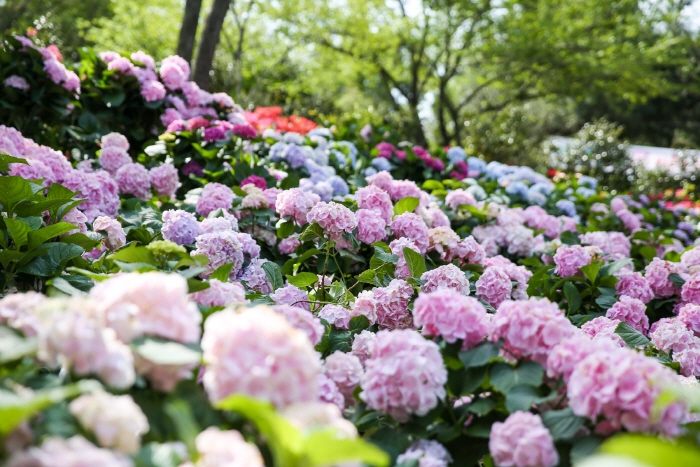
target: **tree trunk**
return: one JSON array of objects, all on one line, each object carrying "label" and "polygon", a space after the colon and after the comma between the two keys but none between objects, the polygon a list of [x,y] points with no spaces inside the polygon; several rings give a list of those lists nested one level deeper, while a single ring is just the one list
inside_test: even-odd
[{"label": "tree trunk", "polygon": [[189,63],[190,63],[192,59],[196,34],[198,26],[198,22],[202,4],[202,0],[186,0],[185,9],[178,41],[177,50],[177,54]]},{"label": "tree trunk", "polygon": [[224,22],[225,17],[230,5],[230,0],[214,0],[211,11],[207,19],[201,39],[194,69],[194,73],[193,80],[203,89],[208,89],[211,77],[210,72],[212,68],[215,53],[220,37],[221,30]]}]

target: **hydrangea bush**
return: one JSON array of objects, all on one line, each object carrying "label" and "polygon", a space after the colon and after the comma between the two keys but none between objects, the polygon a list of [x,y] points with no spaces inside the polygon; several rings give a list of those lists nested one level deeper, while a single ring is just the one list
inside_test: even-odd
[{"label": "hydrangea bush", "polygon": [[[54,149],[36,142],[10,122],[0,127],[0,369],[0,456],[11,466],[97,465],[167,467],[229,465],[294,467],[348,465],[550,467],[577,464],[596,452],[613,452],[625,436],[656,443],[680,442],[690,456],[697,436],[698,380],[700,373],[700,247],[697,211],[641,196],[610,195],[592,178],[575,174],[540,174],[532,169],[469,158],[459,146],[433,153],[409,144],[381,144],[366,127],[360,135],[368,154],[328,130],[266,110],[242,113],[229,96],[206,93],[191,85],[187,64],[175,56],[157,63],[141,52],[127,57],[109,52],[92,57],[99,69],[81,89],[107,83],[124,91],[93,135],[94,152],[69,145]],[[153,141],[146,141],[121,119],[125,108],[142,108],[159,114]],[[21,69],[5,85],[16,89],[37,84]],[[51,64],[46,76],[61,71]]]}]

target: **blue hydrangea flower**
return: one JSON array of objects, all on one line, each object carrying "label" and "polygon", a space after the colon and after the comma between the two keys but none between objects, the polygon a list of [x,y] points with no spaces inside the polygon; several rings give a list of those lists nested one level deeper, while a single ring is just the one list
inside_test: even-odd
[{"label": "blue hydrangea flower", "polygon": [[328,183],[332,186],[333,190],[333,194],[336,196],[346,196],[349,192],[349,188],[347,184],[343,178],[335,175],[328,179]]},{"label": "blue hydrangea flower", "polygon": [[523,198],[527,198],[528,192],[528,186],[520,181],[516,181],[509,184],[505,189],[506,193],[510,195],[517,196]]},{"label": "blue hydrangea flower", "polygon": [[581,186],[576,189],[576,193],[580,195],[585,198],[588,198],[594,196],[597,192],[593,189],[589,188],[585,186]]},{"label": "blue hydrangea flower", "polygon": [[447,156],[450,162],[453,164],[456,162],[464,161],[466,158],[466,153],[462,147],[456,146],[450,148],[447,152]]},{"label": "blue hydrangea flower", "polygon": [[556,206],[559,212],[570,217],[574,217],[576,214],[576,208],[574,203],[570,200],[567,199],[563,199],[556,202]]},{"label": "blue hydrangea flower", "polygon": [[583,176],[579,178],[578,182],[579,186],[584,186],[595,190],[596,189],[598,185],[598,181],[594,178],[589,176]]},{"label": "blue hydrangea flower", "polygon": [[307,157],[303,148],[295,145],[288,145],[284,153],[284,158],[287,162],[293,169],[297,169],[303,166],[307,158]]},{"label": "blue hydrangea flower", "polygon": [[392,164],[386,159],[385,158],[377,157],[379,158],[374,158],[371,163],[372,166],[379,171],[385,171],[390,172],[393,168]]},{"label": "blue hydrangea flower", "polygon": [[486,167],[486,162],[476,157],[470,157],[466,160],[470,170],[474,170],[479,172],[481,173],[485,171]]}]

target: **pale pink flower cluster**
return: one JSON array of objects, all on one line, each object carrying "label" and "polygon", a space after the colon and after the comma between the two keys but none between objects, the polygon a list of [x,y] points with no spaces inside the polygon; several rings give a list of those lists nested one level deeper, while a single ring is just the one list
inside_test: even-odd
[{"label": "pale pink flower cluster", "polygon": [[511,279],[504,268],[497,266],[489,266],[484,271],[475,284],[476,296],[495,308],[505,301],[511,298],[512,286]]},{"label": "pale pink flower cluster", "polygon": [[276,305],[289,305],[302,308],[306,310],[310,310],[310,301],[307,293],[301,289],[291,284],[287,284],[287,285],[276,290],[270,297]]},{"label": "pale pink flower cluster", "polygon": [[415,182],[408,180],[394,180],[389,187],[388,192],[391,198],[395,202],[407,197],[412,197],[416,198],[421,199],[422,192]]},{"label": "pale pink flower cluster", "polygon": [[149,174],[150,182],[158,196],[170,198],[175,194],[180,185],[178,171],[172,164],[165,163],[157,167],[150,169]]},{"label": "pale pink flower cluster", "polygon": [[406,281],[399,279],[393,279],[387,287],[378,287],[368,291],[364,291],[359,294],[355,302],[351,316],[363,315],[367,317],[371,324],[377,323],[381,329],[398,329],[411,328],[413,325],[412,317],[408,307],[409,301],[413,294],[413,288]]},{"label": "pale pink flower cluster", "polygon": [[455,190],[451,190],[446,196],[445,200],[445,204],[451,208],[451,209],[456,210],[461,206],[466,205],[476,205],[476,200],[472,194],[468,192],[463,189],[457,189]]},{"label": "pale pink flower cluster", "polygon": [[387,224],[382,216],[380,212],[370,209],[359,209],[355,214],[358,228],[357,239],[362,242],[370,245],[376,242],[385,240],[387,236],[386,229]]},{"label": "pale pink flower cluster", "polygon": [[686,280],[681,289],[681,297],[684,302],[694,303],[692,304],[700,305],[700,273],[695,273]]},{"label": "pale pink flower cluster", "polygon": [[291,325],[305,333],[314,346],[320,342],[324,334],[325,329],[319,318],[315,316],[305,308],[298,306],[293,306],[285,304],[271,306],[274,311],[284,316]]},{"label": "pale pink flower cluster", "polygon": [[460,269],[452,264],[447,264],[423,273],[420,279],[425,282],[421,287],[421,291],[425,293],[433,292],[442,289],[451,289],[463,295],[469,295],[470,291],[470,284],[464,272]]},{"label": "pale pink flower cluster", "polygon": [[606,419],[599,427],[599,431],[608,432],[622,428],[635,432],[659,432],[668,436],[677,435],[680,431],[679,424],[683,422],[687,412],[682,403],[677,402],[659,409],[660,413],[653,413],[655,402],[664,389],[676,380],[676,376],[672,371],[653,359],[626,347],[622,347],[612,350],[592,353],[577,364],[571,374],[567,390],[569,405],[575,414],[595,420],[602,415]]},{"label": "pale pink flower cluster", "polygon": [[545,230],[544,234],[548,237],[553,239],[558,238],[562,230],[562,220],[555,216],[548,214],[541,206],[532,205],[523,210],[523,215],[525,223],[527,226],[537,230]]},{"label": "pale pink flower cluster", "polygon": [[337,351],[326,357],[323,368],[324,374],[334,382],[343,395],[346,403],[353,400],[353,393],[355,389],[359,384],[363,374],[363,367],[359,358],[350,353],[345,353]]},{"label": "pale pink flower cluster", "polygon": [[129,147],[129,143],[126,137],[118,133],[113,132],[106,135],[101,138],[101,152],[98,161],[101,167],[114,176],[121,167],[125,165],[133,162],[131,157],[128,152]]},{"label": "pale pink flower cluster", "polygon": [[402,465],[402,463],[409,463],[414,460],[418,462],[416,467],[448,467],[453,459],[445,447],[436,441],[422,439],[413,443],[405,452],[398,456],[397,461],[397,465]]},{"label": "pale pink flower cluster", "polygon": [[559,464],[559,456],[554,444],[552,436],[544,425],[540,416],[527,412],[520,411],[510,414],[504,422],[497,422],[492,425],[489,443],[489,451],[496,466],[511,467],[553,467]]},{"label": "pale pink flower cluster", "polygon": [[367,330],[364,330],[354,337],[351,349],[352,354],[358,357],[363,364],[370,357],[372,352],[371,349],[373,344],[376,339],[377,334],[374,333]]},{"label": "pale pink flower cluster", "polygon": [[695,246],[691,249],[682,253],[681,257],[680,262],[684,267],[688,269],[688,272],[692,274],[700,271],[700,247]]},{"label": "pale pink flower cluster", "polygon": [[687,327],[681,319],[669,318],[662,318],[653,325],[649,334],[650,339],[656,348],[667,353],[674,352],[680,352],[696,345],[696,339],[692,330]]},{"label": "pale pink flower cluster", "polygon": [[641,221],[638,215],[632,212],[627,209],[621,209],[616,212],[617,217],[622,221],[626,229],[632,232],[638,231],[641,227]]},{"label": "pale pink flower cluster", "polygon": [[195,440],[195,444],[199,457],[195,464],[187,463],[181,467],[264,467],[264,461],[256,445],[247,442],[238,431],[232,430],[223,431],[216,427],[209,427],[198,435]]},{"label": "pale pink flower cluster", "polygon": [[354,213],[346,207],[335,202],[319,202],[307,214],[307,223],[317,223],[330,238],[334,240],[341,239],[344,233],[351,233],[357,226],[357,220]]},{"label": "pale pink flower cluster", "polygon": [[317,399],[318,391],[318,376],[321,372],[321,362],[306,334],[292,326],[284,316],[267,307],[260,306],[241,310],[225,310],[211,315],[205,323],[203,336],[201,341],[206,369],[203,379],[204,386],[210,399],[215,402],[234,394],[241,394],[269,401],[279,408],[298,402],[309,402]]},{"label": "pale pink flower cluster", "polygon": [[388,193],[376,185],[369,185],[366,187],[359,188],[355,194],[355,198],[357,202],[359,210],[369,210],[376,211],[382,218],[386,225],[390,224],[393,216],[393,207],[391,199]]},{"label": "pale pink flower cluster", "polygon": [[5,79],[3,83],[5,87],[11,87],[23,91],[29,91],[30,87],[29,83],[24,78],[17,75],[12,75]]},{"label": "pale pink flower cluster", "polygon": [[324,306],[318,313],[318,317],[324,319],[332,326],[338,329],[348,329],[350,320],[351,319],[350,310],[339,305],[329,304]]},{"label": "pale pink flower cluster", "polygon": [[486,253],[483,247],[475,240],[473,236],[467,236],[459,242],[457,244],[449,253],[447,260],[451,261],[458,258],[460,263],[466,263],[482,265],[486,257]]},{"label": "pale pink flower cluster", "polygon": [[189,245],[195,242],[195,238],[200,235],[200,225],[195,216],[192,214],[183,210],[167,210],[162,214],[163,226],[161,230],[164,239],[171,241],[180,245]]},{"label": "pale pink flower cluster", "polygon": [[622,232],[615,232],[595,231],[579,235],[580,240],[582,245],[596,246],[600,248],[605,255],[609,255],[613,260],[630,257],[631,245],[630,240]]},{"label": "pale pink flower cluster", "polygon": [[649,329],[649,320],[646,314],[646,306],[641,300],[626,296],[621,296],[618,301],[612,307],[607,310],[606,315],[609,319],[623,321],[641,333],[646,335]]},{"label": "pale pink flower cluster", "polygon": [[581,326],[581,330],[587,335],[592,338],[606,338],[616,343],[618,346],[623,347],[626,345],[624,341],[615,331],[620,322],[619,320],[615,319],[614,320],[604,316],[601,316],[588,321]]},{"label": "pale pink flower cluster", "polygon": [[371,357],[365,361],[365,372],[362,378],[360,398],[371,408],[390,415],[398,421],[407,421],[411,414],[424,415],[438,404],[446,395],[445,386],[447,379],[447,373],[437,344],[426,340],[414,330],[395,330],[393,331],[379,331],[374,342],[370,346]]},{"label": "pale pink flower cluster", "polygon": [[684,304],[679,310],[678,315],[678,319],[690,329],[696,336],[700,336],[700,305],[692,304]]},{"label": "pale pink flower cluster", "polygon": [[490,340],[496,342],[500,339],[504,340],[503,350],[516,358],[529,358],[544,366],[546,362],[549,351],[563,340],[575,335],[576,329],[558,307],[556,303],[552,303],[545,298],[531,298],[523,301],[505,301],[499,306],[491,324],[492,328]]},{"label": "pale pink flower cluster", "polygon": [[147,419],[140,408],[129,395],[115,396],[105,392],[100,391],[83,395],[72,401],[69,405],[70,412],[80,423],[86,429],[93,433],[102,447],[111,448],[126,454],[133,454],[139,450],[141,442],[141,436],[148,432],[149,426]]},{"label": "pale pink flower cluster", "polygon": [[490,318],[484,306],[476,299],[472,297],[467,297],[458,292],[451,289],[442,289],[428,293],[421,293],[415,301],[413,315],[415,325],[422,328],[423,334],[429,336],[439,336],[449,343],[453,343],[459,340],[463,341],[462,349],[469,349],[474,347],[484,340],[490,329]]},{"label": "pale pink flower cluster", "polygon": [[294,188],[284,191],[278,194],[275,206],[277,213],[282,217],[288,217],[298,224],[304,226],[307,222],[307,215],[316,204],[320,202],[320,197],[314,193],[304,191],[298,188]]},{"label": "pale pink flower cluster", "polygon": [[319,401],[335,405],[342,410],[345,408],[345,398],[336,385],[331,379],[324,374],[320,374],[318,377],[318,385]]},{"label": "pale pink flower cluster", "polygon": [[125,455],[105,449],[98,448],[81,436],[76,435],[68,439],[53,437],[47,438],[40,447],[31,447],[26,451],[17,453],[10,458],[5,467],[80,467],[89,466],[112,467],[133,467],[133,461]]},{"label": "pale pink flower cluster", "polygon": [[652,290],[657,297],[665,298],[677,295],[680,291],[669,278],[669,275],[673,273],[681,275],[685,273],[683,265],[679,263],[675,263],[657,258],[654,258],[651,263],[646,266],[645,271],[645,276]]},{"label": "pale pink flower cluster", "polygon": [[428,251],[437,251],[442,259],[445,260],[453,255],[452,251],[456,248],[461,239],[450,227],[436,227],[428,230],[429,244]]},{"label": "pale pink flower cluster", "polygon": [[404,249],[408,248],[420,254],[420,251],[413,241],[405,237],[401,237],[392,241],[389,245],[392,253],[398,257],[398,259],[395,265],[395,277],[398,279],[406,279],[412,276],[411,275],[405,258]]},{"label": "pale pink flower cluster", "polygon": [[393,220],[390,225],[394,238],[404,237],[410,239],[418,247],[420,254],[425,255],[429,246],[428,227],[420,216],[414,213],[407,213],[396,216]]},{"label": "pale pink flower cluster", "polygon": [[547,358],[546,366],[547,374],[550,378],[555,378],[562,377],[567,384],[571,374],[576,365],[591,353],[599,351],[604,352],[611,351],[616,348],[622,346],[614,340],[606,336],[598,338],[594,338],[583,332],[577,332],[569,338],[562,340],[559,344],[552,348]]},{"label": "pale pink flower cluster", "polygon": [[195,242],[196,249],[191,252],[191,256],[204,255],[209,259],[206,269],[201,275],[201,277],[208,278],[218,268],[226,264],[233,264],[229,278],[234,280],[241,270],[244,260],[244,250],[238,233],[230,230],[228,231],[215,231],[211,233],[203,234],[196,237]]},{"label": "pale pink flower cluster", "polygon": [[242,285],[237,282],[222,282],[217,279],[211,279],[209,282],[210,287],[206,289],[190,294],[190,298],[200,305],[212,307],[219,306],[225,306],[233,304],[241,304],[246,302],[245,291]]},{"label": "pale pink flower cluster", "polygon": [[654,294],[646,278],[638,272],[630,272],[621,276],[615,286],[617,292],[620,296],[625,295],[639,300],[646,304],[654,298]]},{"label": "pale pink flower cluster", "polygon": [[114,177],[118,185],[121,194],[130,194],[147,201],[151,197],[150,186],[150,180],[148,170],[142,165],[138,163],[134,163],[130,162],[121,166],[117,171]]},{"label": "pale pink flower cluster", "polygon": [[292,254],[301,243],[298,238],[294,237],[283,238],[279,243],[278,248],[281,254],[286,255]]},{"label": "pale pink flower cluster", "polygon": [[107,216],[98,216],[93,222],[93,231],[98,232],[104,231],[107,235],[105,246],[110,250],[115,250],[126,244],[126,235],[120,222]]},{"label": "pale pink flower cluster", "polygon": [[527,291],[529,281],[533,274],[528,269],[523,266],[518,266],[508,259],[500,255],[499,255],[484,259],[483,265],[487,267],[495,266],[503,269],[510,279],[512,281],[516,283],[511,292],[512,299],[517,300],[524,300],[528,298]]},{"label": "pale pink flower cluster", "polygon": [[556,266],[554,272],[561,277],[568,277],[576,275],[580,275],[580,268],[585,266],[591,263],[591,256],[585,248],[579,245],[572,245],[570,246],[562,246],[557,249],[553,257],[554,262]]},{"label": "pale pink flower cluster", "polygon": [[204,217],[208,216],[212,212],[221,209],[227,212],[231,207],[232,203],[235,196],[230,187],[217,183],[208,183],[204,188],[198,201],[196,207],[197,213]]}]

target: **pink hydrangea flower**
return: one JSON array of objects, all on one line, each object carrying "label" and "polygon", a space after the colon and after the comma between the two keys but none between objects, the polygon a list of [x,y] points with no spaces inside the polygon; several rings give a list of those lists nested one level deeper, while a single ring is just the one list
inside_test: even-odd
[{"label": "pink hydrangea flower", "polygon": [[189,77],[190,71],[188,63],[183,59],[178,56],[172,56],[163,59],[159,72],[162,79],[165,84],[169,89],[174,90],[180,89],[185,83]]},{"label": "pink hydrangea flower", "polygon": [[459,206],[466,205],[476,205],[476,200],[472,194],[468,192],[463,189],[457,189],[449,192],[446,196],[445,200],[445,204],[454,210],[457,210]]},{"label": "pink hydrangea flower", "polygon": [[201,343],[206,364],[206,370],[203,380],[204,386],[210,399],[215,402],[233,394],[242,394],[271,402],[278,407],[284,407],[297,402],[311,402],[318,398],[318,376],[321,372],[320,360],[306,334],[291,325],[283,315],[264,306],[237,311],[226,309],[207,318]]},{"label": "pink hydrangea flower", "polygon": [[527,412],[520,411],[512,413],[504,422],[497,422],[492,425],[489,441],[489,450],[496,466],[528,467],[555,467],[559,462],[559,457],[552,436],[542,422],[540,416]]},{"label": "pink hydrangea flower", "polygon": [[130,146],[127,137],[119,133],[113,132],[102,136],[101,141],[102,148],[104,149],[108,147],[115,147],[124,151],[128,151]]},{"label": "pink hydrangea flower", "polygon": [[324,334],[325,329],[319,318],[315,316],[308,310],[302,307],[301,304],[293,306],[285,304],[280,304],[272,307],[275,311],[286,317],[290,324],[304,332],[307,336],[313,345],[317,345],[321,340]]},{"label": "pink hydrangea flower", "polygon": [[556,345],[575,334],[576,329],[558,307],[556,303],[552,303],[547,299],[530,298],[529,300],[515,301],[507,300],[500,305],[493,319],[490,340],[494,342],[504,338],[503,350],[517,358],[529,358],[544,366],[549,352]]},{"label": "pink hydrangea flower", "polygon": [[287,284],[287,285],[276,290],[270,297],[277,305],[289,305],[302,308],[310,312],[310,306],[308,294],[301,289],[291,284]]},{"label": "pink hydrangea flower", "polygon": [[504,268],[497,266],[491,266],[486,268],[475,284],[476,292],[476,296],[495,308],[511,297],[512,285],[511,280]]},{"label": "pink hydrangea flower", "polygon": [[[203,219],[199,226],[199,233],[204,234],[222,231],[228,231],[235,230],[233,227],[233,221],[235,221],[237,226],[237,222],[234,218],[216,217],[211,218]],[[240,242],[240,236],[239,239]]]},{"label": "pink hydrangea flower", "polygon": [[421,287],[421,291],[425,293],[433,292],[440,289],[451,289],[463,295],[469,295],[470,291],[470,284],[463,271],[451,264],[447,264],[423,273],[420,279],[425,282]]},{"label": "pink hydrangea flower", "polygon": [[371,355],[371,349],[376,338],[376,334],[367,330],[363,330],[363,331],[355,336],[352,344],[351,353],[359,358],[363,364]]},{"label": "pink hydrangea flower", "polygon": [[374,311],[376,314],[376,321],[381,329],[401,329],[413,327],[412,317],[408,308],[408,303],[413,294],[413,288],[406,281],[398,279],[393,279],[388,286],[375,288],[371,291],[374,304]]},{"label": "pink hydrangea flower", "polygon": [[439,400],[443,399],[446,394],[444,386],[447,381],[447,373],[437,344],[426,340],[414,330],[395,330],[393,331],[378,331],[375,342],[371,346],[371,357],[365,361],[365,372],[361,381],[362,391],[359,396],[371,408],[390,415],[398,421],[406,422],[411,414],[424,415],[437,405]]},{"label": "pink hydrangea flower", "polygon": [[696,336],[700,336],[700,305],[692,304],[689,303],[682,306],[678,313],[678,320],[687,326]]},{"label": "pink hydrangea flower", "polygon": [[680,275],[685,272],[683,267],[680,263],[675,263],[657,258],[654,258],[651,263],[646,266],[645,271],[645,276],[652,290],[657,297],[664,298],[679,294],[680,290],[672,282],[669,278],[670,274],[675,273]]},{"label": "pink hydrangea flower", "polygon": [[240,182],[240,186],[242,187],[248,184],[251,184],[264,191],[267,187],[267,183],[265,179],[259,176],[254,175],[250,175],[250,176],[244,179]]},{"label": "pink hydrangea flower", "polygon": [[489,331],[489,318],[486,310],[476,298],[467,297],[452,289],[442,289],[432,292],[419,294],[414,304],[413,316],[415,325],[421,327],[424,335],[433,336],[441,336],[445,341],[452,343],[462,339],[464,349],[471,349],[484,340]]},{"label": "pink hydrangea flower", "polygon": [[115,174],[115,179],[118,184],[120,193],[125,194],[131,194],[139,198],[146,200],[151,197],[150,188],[150,183],[148,171],[143,165],[136,163],[129,163],[120,167]]},{"label": "pink hydrangea flower", "polygon": [[695,304],[700,306],[700,273],[693,274],[689,279],[688,278],[682,287],[681,292],[681,297],[683,301]]},{"label": "pink hydrangea flower", "polygon": [[357,221],[353,212],[343,205],[333,202],[328,203],[320,202],[314,206],[307,214],[307,222],[312,223],[317,223],[332,239],[337,240],[342,238],[343,233],[351,233],[357,226]]},{"label": "pink hydrangea flower", "polygon": [[123,166],[132,163],[131,157],[126,150],[116,146],[107,146],[102,148],[102,151],[98,159],[99,165],[113,175]]},{"label": "pink hydrangea flower", "polygon": [[404,249],[408,248],[420,254],[420,251],[413,241],[407,238],[403,237],[392,241],[389,245],[392,253],[398,257],[395,267],[395,277],[398,279],[406,279],[411,277],[404,254]]},{"label": "pink hydrangea flower", "polygon": [[168,197],[172,197],[180,186],[179,178],[177,170],[172,164],[162,164],[160,166],[150,169],[149,174],[150,181],[158,196]]},{"label": "pink hydrangea flower", "polygon": [[587,356],[594,352],[600,351],[605,352],[611,351],[620,346],[617,342],[607,336],[600,338],[593,338],[584,332],[578,332],[569,338],[563,340],[551,350],[547,358],[546,366],[547,374],[550,378],[555,378],[562,377],[565,382],[568,382],[570,376],[575,366]]},{"label": "pink hydrangea flower", "polygon": [[641,228],[641,221],[638,216],[627,209],[621,209],[615,213],[622,222],[627,230],[634,232]]},{"label": "pink hydrangea flower", "polygon": [[227,186],[217,183],[208,183],[204,188],[196,206],[197,213],[204,217],[208,216],[212,212],[218,209],[222,209],[227,212],[230,209],[235,196],[232,190]]},{"label": "pink hydrangea flower", "polygon": [[256,445],[247,442],[238,431],[232,430],[223,431],[216,427],[212,426],[200,433],[195,440],[195,444],[199,457],[196,465],[188,464],[183,464],[183,467],[214,467],[218,466],[241,467],[264,467],[264,461]]},{"label": "pink hydrangea flower", "polygon": [[94,466],[107,467],[132,467],[133,463],[130,458],[123,454],[117,453],[107,449],[98,448],[81,436],[76,435],[68,439],[57,437],[50,437],[43,441],[41,447],[31,447],[26,451],[15,453],[7,463],[7,467],[54,467],[58,465],[68,467]]},{"label": "pink hydrangea flower", "polygon": [[225,306],[233,304],[246,302],[245,291],[242,285],[237,282],[222,282],[217,279],[211,279],[209,282],[210,286],[209,288],[190,294],[191,299],[200,305],[212,307],[219,306]]},{"label": "pink hydrangea flower", "polygon": [[324,319],[331,325],[338,329],[348,329],[350,320],[351,319],[350,310],[339,305],[329,304],[323,307],[318,313],[318,317]]},{"label": "pink hydrangea flower", "polygon": [[681,319],[671,318],[662,318],[653,325],[649,334],[650,339],[657,349],[666,352],[679,352],[695,345],[695,337],[693,331],[688,328]]},{"label": "pink hydrangea flower", "polygon": [[446,260],[451,261],[455,259],[459,259],[461,263],[466,263],[483,265],[486,254],[484,249],[471,235],[459,241],[450,251]]},{"label": "pink hydrangea flower", "polygon": [[345,398],[333,380],[332,380],[324,374],[320,374],[318,378],[319,396],[319,400],[326,403],[335,405],[342,411],[345,407]]},{"label": "pink hydrangea flower", "polygon": [[660,409],[660,413],[652,415],[652,411],[659,396],[666,386],[674,383],[676,375],[657,361],[626,347],[621,347],[611,351],[593,353],[577,364],[571,374],[567,390],[569,405],[576,415],[587,417],[594,420],[604,414],[606,431],[624,428],[632,432],[659,432],[668,436],[677,435],[680,431],[679,425],[688,413],[679,401]]},{"label": "pink hydrangea flower", "polygon": [[632,272],[621,276],[615,286],[618,295],[625,295],[640,300],[644,303],[647,303],[654,298],[654,293],[646,279],[639,272]]},{"label": "pink hydrangea flower", "polygon": [[156,80],[148,80],[142,83],[140,91],[141,95],[146,102],[154,102],[165,98],[166,94],[166,90],[162,83]]},{"label": "pink hydrangea flower", "polygon": [[305,225],[307,222],[307,215],[315,205],[320,202],[320,198],[317,194],[310,192],[306,192],[298,188],[293,188],[285,191],[278,194],[275,207],[278,214],[282,217],[289,217],[299,225]]},{"label": "pink hydrangea flower", "polygon": [[428,251],[437,251],[440,255],[441,259],[446,260],[446,258],[450,256],[451,252],[461,240],[459,236],[449,227],[436,227],[428,230],[429,244]]},{"label": "pink hydrangea flower", "polygon": [[393,205],[390,197],[388,193],[379,187],[374,185],[369,185],[366,187],[359,188],[355,194],[355,198],[359,209],[373,210],[379,213],[387,225],[391,223],[393,212]]},{"label": "pink hydrangea flower", "polygon": [[126,243],[126,235],[121,224],[117,220],[104,216],[98,216],[93,222],[93,230],[96,232],[102,231],[107,234],[106,245],[109,250],[114,250],[119,248]]},{"label": "pink hydrangea flower", "polygon": [[646,334],[649,329],[649,320],[646,314],[646,306],[641,300],[626,296],[621,296],[618,301],[611,308],[607,310],[606,315],[609,319],[624,321],[642,334]]},{"label": "pink hydrangea flower", "polygon": [[561,277],[568,277],[580,274],[579,269],[591,263],[591,257],[584,247],[577,245],[572,245],[570,246],[562,246],[557,249],[553,257],[554,262],[556,266],[554,272]]},{"label": "pink hydrangea flower", "polygon": [[194,215],[183,210],[168,210],[163,213],[163,226],[161,230],[164,239],[182,245],[189,245],[195,242],[195,238],[200,234],[200,227],[199,223]]},{"label": "pink hydrangea flower", "polygon": [[374,185],[388,193],[393,182],[393,178],[389,172],[385,171],[379,171],[379,172],[366,178],[369,185]]},{"label": "pink hydrangea flower", "polygon": [[292,254],[301,243],[297,238],[293,237],[287,237],[289,238],[282,239],[279,244],[278,248],[281,254],[286,255]]},{"label": "pink hydrangea flower", "polygon": [[700,247],[695,246],[695,247],[689,250],[682,253],[680,261],[682,265],[690,270],[690,272],[696,272],[689,269],[700,265]]},{"label": "pink hydrangea flower", "polygon": [[358,227],[358,232],[357,237],[359,241],[370,245],[376,242],[385,240],[387,236],[386,229],[387,225],[380,212],[369,209],[359,209],[355,214]]},{"label": "pink hydrangea flower", "polygon": [[414,181],[406,180],[394,180],[389,187],[388,192],[389,196],[393,201],[397,201],[404,198],[408,197],[421,198],[421,191]]},{"label": "pink hydrangea flower", "polygon": [[405,237],[411,240],[418,247],[420,254],[425,255],[429,246],[429,239],[427,226],[420,216],[414,213],[407,213],[396,216],[393,220],[390,225],[391,230],[395,238]]},{"label": "pink hydrangea flower", "polygon": [[355,389],[359,384],[363,374],[363,367],[361,362],[358,357],[349,353],[344,353],[340,351],[336,351],[325,359],[323,368],[324,374],[328,377],[335,383],[347,402],[353,399],[353,393]]},{"label": "pink hydrangea flower", "polygon": [[22,91],[26,91],[30,89],[30,85],[24,78],[17,75],[12,75],[4,80],[4,87],[12,87],[18,89]]},{"label": "pink hydrangea flower", "polygon": [[245,282],[246,286],[250,289],[264,294],[268,294],[272,292],[272,286],[262,266],[268,260],[257,258],[253,258],[250,262],[238,275],[238,280]]},{"label": "pink hydrangea flower", "polygon": [[700,339],[696,339],[694,345],[679,352],[674,352],[672,358],[674,362],[679,362],[681,374],[685,376],[693,376],[697,378],[700,374]]},{"label": "pink hydrangea flower", "polygon": [[615,331],[621,320],[613,319],[603,316],[593,319],[585,323],[581,326],[581,330],[587,335],[592,338],[607,338],[614,342],[619,346],[622,347],[626,346],[625,342]]},{"label": "pink hydrangea flower", "polygon": [[191,252],[191,256],[200,255],[204,255],[210,260],[201,276],[207,278],[219,267],[229,263],[233,264],[231,272],[229,277],[234,280],[242,267],[244,260],[244,253],[243,246],[239,240],[239,234],[232,231],[218,231],[206,234],[202,234],[196,237],[195,242],[196,249]]}]

